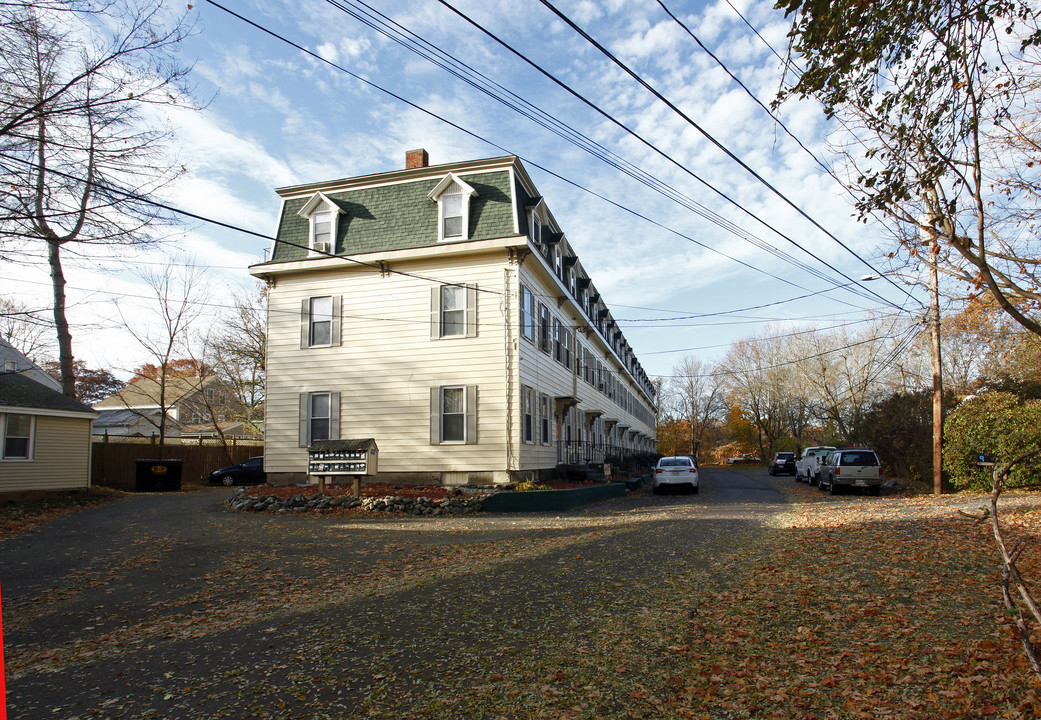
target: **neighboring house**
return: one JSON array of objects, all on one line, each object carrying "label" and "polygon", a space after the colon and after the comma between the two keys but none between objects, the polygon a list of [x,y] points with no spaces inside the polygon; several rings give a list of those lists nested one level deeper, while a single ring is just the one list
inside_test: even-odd
[{"label": "neighboring house", "polygon": [[655,450],[654,388],[553,216],[516,156],[429,167],[425,150],[408,152],[405,170],[279,189],[284,204],[271,260],[250,269],[269,284],[265,464],[270,479],[277,482],[304,480],[308,445],[314,440],[374,438],[378,444],[380,478],[453,484],[503,482],[540,476],[567,465],[604,461],[605,456]]},{"label": "neighboring house", "polygon": [[62,383],[54,378],[41,367],[29,359],[6,340],[0,337],[0,372],[9,373],[18,373],[30,378],[58,392],[62,392]]},{"label": "neighboring house", "polygon": [[4,361],[0,374],[0,494],[40,490],[66,490],[90,487],[91,443],[91,424],[97,414],[91,408],[63,395],[53,379],[7,343],[0,339],[0,357]]},{"label": "neighboring house", "polygon": [[117,393],[97,403],[94,407],[100,414],[95,426],[95,434],[138,436],[147,437],[158,434],[164,405],[166,410],[166,437],[180,437],[186,434],[192,437],[216,435],[216,425],[232,427],[231,436],[249,437],[241,423],[234,423],[233,419],[244,412],[217,376],[168,377],[163,388],[158,380],[147,378],[137,378]]}]

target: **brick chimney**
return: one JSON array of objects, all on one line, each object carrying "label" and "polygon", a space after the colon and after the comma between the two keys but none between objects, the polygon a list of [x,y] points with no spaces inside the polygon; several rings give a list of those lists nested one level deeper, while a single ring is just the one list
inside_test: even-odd
[{"label": "brick chimney", "polygon": [[424,149],[416,149],[407,151],[406,152],[406,169],[412,169],[428,167],[429,163],[429,159],[427,151]]}]

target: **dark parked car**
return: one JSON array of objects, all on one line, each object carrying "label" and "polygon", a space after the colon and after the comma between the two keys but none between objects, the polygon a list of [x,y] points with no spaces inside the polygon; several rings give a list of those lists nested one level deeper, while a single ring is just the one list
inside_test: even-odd
[{"label": "dark parked car", "polygon": [[771,475],[785,474],[796,475],[795,452],[777,452],[773,458],[767,471]]},{"label": "dark parked car", "polygon": [[262,484],[266,482],[266,475],[263,465],[263,457],[254,457],[235,465],[219,469],[211,473],[209,477],[209,483],[226,486],[249,484]]}]

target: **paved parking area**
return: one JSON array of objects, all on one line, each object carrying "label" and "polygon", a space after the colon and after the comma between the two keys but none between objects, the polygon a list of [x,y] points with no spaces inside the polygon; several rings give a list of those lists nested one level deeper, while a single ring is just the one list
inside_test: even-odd
[{"label": "paved parking area", "polygon": [[419,717],[434,697],[456,693],[549,652],[578,652],[615,620],[635,612],[683,612],[656,606],[656,588],[675,574],[703,574],[706,583],[729,582],[712,576],[713,563],[762,537],[772,516],[786,505],[763,471],[703,468],[701,494],[654,496],[648,491],[562,514],[419,518],[229,513],[221,505],[226,489],[169,495],[141,495],[63,518],[35,532],[3,541],[0,556],[9,711],[18,718],[327,717]]}]

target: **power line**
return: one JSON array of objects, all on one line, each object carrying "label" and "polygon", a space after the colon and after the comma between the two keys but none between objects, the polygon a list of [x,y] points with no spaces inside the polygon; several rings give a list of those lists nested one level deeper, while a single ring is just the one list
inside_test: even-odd
[{"label": "power line", "polygon": [[[749,173],[760,183],[840,246],[876,273],[882,274],[803,210],[725,146],[635,72],[560,11],[547,0],[539,1],[648,91],[668,107],[728,157]],[[863,287],[855,280],[828,263],[822,261],[829,268],[856,285]],[[788,241],[811,256],[816,257],[791,238],[784,236]],[[887,278],[893,286],[902,292],[909,295],[907,291],[892,280]],[[863,288],[885,302],[890,302],[870,289]]]},{"label": "power line", "polygon": [[[564,90],[686,174],[766,228],[849,281],[850,285],[839,284],[815,269],[809,271],[827,281],[865,299],[870,295],[889,305],[896,306],[893,302],[846,276],[822,259],[803,247],[789,236],[749,210],[738,202],[668,154],[533,61],[508,43],[444,0],[437,0],[443,5]],[[755,244],[757,243],[750,237],[745,239]],[[532,162],[537,168],[546,169]],[[694,242],[690,237],[680,235]],[[605,198],[595,193],[591,193],[598,197]],[[774,248],[772,252],[781,252]],[[556,173],[548,172],[557,177]],[[566,182],[572,182],[562,178]]]},{"label": "power line", "polygon": [[658,4],[672,20],[682,28],[697,44],[734,82],[738,84],[751,99],[793,140],[797,143],[800,148],[806,152],[824,172],[841,184],[834,172],[795,135],[789,129],[774,113],[755,96],[751,91],[712,51],[708,49],[686,24],[681,20],[664,4],[663,0],[657,0]]},{"label": "power line", "polygon": [[[519,96],[405,27],[372,8],[361,0],[325,0],[329,4],[383,35],[514,111],[589,153],[600,160],[728,232],[796,267],[838,288],[849,289],[812,266],[801,261],[759,238],[656,177],[645,171],[541,109],[534,103]],[[738,259],[691,237],[679,234],[683,238],[707,250],[750,269],[800,289],[805,287]],[[583,190],[580,186],[551,172],[549,173]],[[525,159],[531,165],[548,172],[543,166]]]},{"label": "power line", "polygon": [[[325,63],[361,82],[421,112],[437,119],[467,135],[509,154],[509,150],[446,118],[418,105],[391,91],[386,89],[371,81],[323,57],[263,26],[225,7],[214,0],[207,0],[210,4],[261,31],[289,45],[321,62]],[[692,238],[659,223],[641,214],[583,186],[529,159],[522,158],[525,162],[570,185],[601,199],[614,206],[649,222],[659,227],[707,248],[707,246]],[[508,47],[510,47],[483,28],[468,18],[443,0],[438,0],[465,19],[473,24],[494,39]],[[879,295],[871,290],[867,291],[887,304],[897,307],[893,302]],[[618,121],[597,108],[582,97],[584,102],[589,104],[617,124]],[[836,285],[850,292],[858,294],[856,288],[843,285]],[[797,243],[771,227],[772,230],[802,249]],[[547,74],[552,79],[570,92],[575,92]],[[727,198],[729,202],[733,203],[746,212],[749,212],[734,201]],[[855,281],[851,281],[855,287],[865,290]],[[661,154],[675,164],[677,162],[663,153]],[[719,191],[707,184],[705,185],[718,193]],[[803,251],[819,260],[816,256],[805,250]],[[621,126],[628,132],[632,132],[622,124]],[[821,260],[825,265],[834,270],[830,265]],[[533,64],[541,72],[545,73],[545,71]],[[761,222],[765,222],[753,215],[752,216]],[[645,141],[634,133],[641,141]],[[765,272],[755,268],[751,268],[761,272]],[[658,149],[654,148],[657,152],[661,153]],[[704,183],[702,179],[696,178],[700,181]],[[827,281],[835,283],[832,279]],[[512,52],[518,52],[510,48]],[[901,288],[904,293],[910,295]],[[525,58],[526,62],[532,63]],[[576,93],[577,98],[581,96]],[[841,272],[839,274],[846,278]],[[801,289],[806,289],[797,285]]]}]

